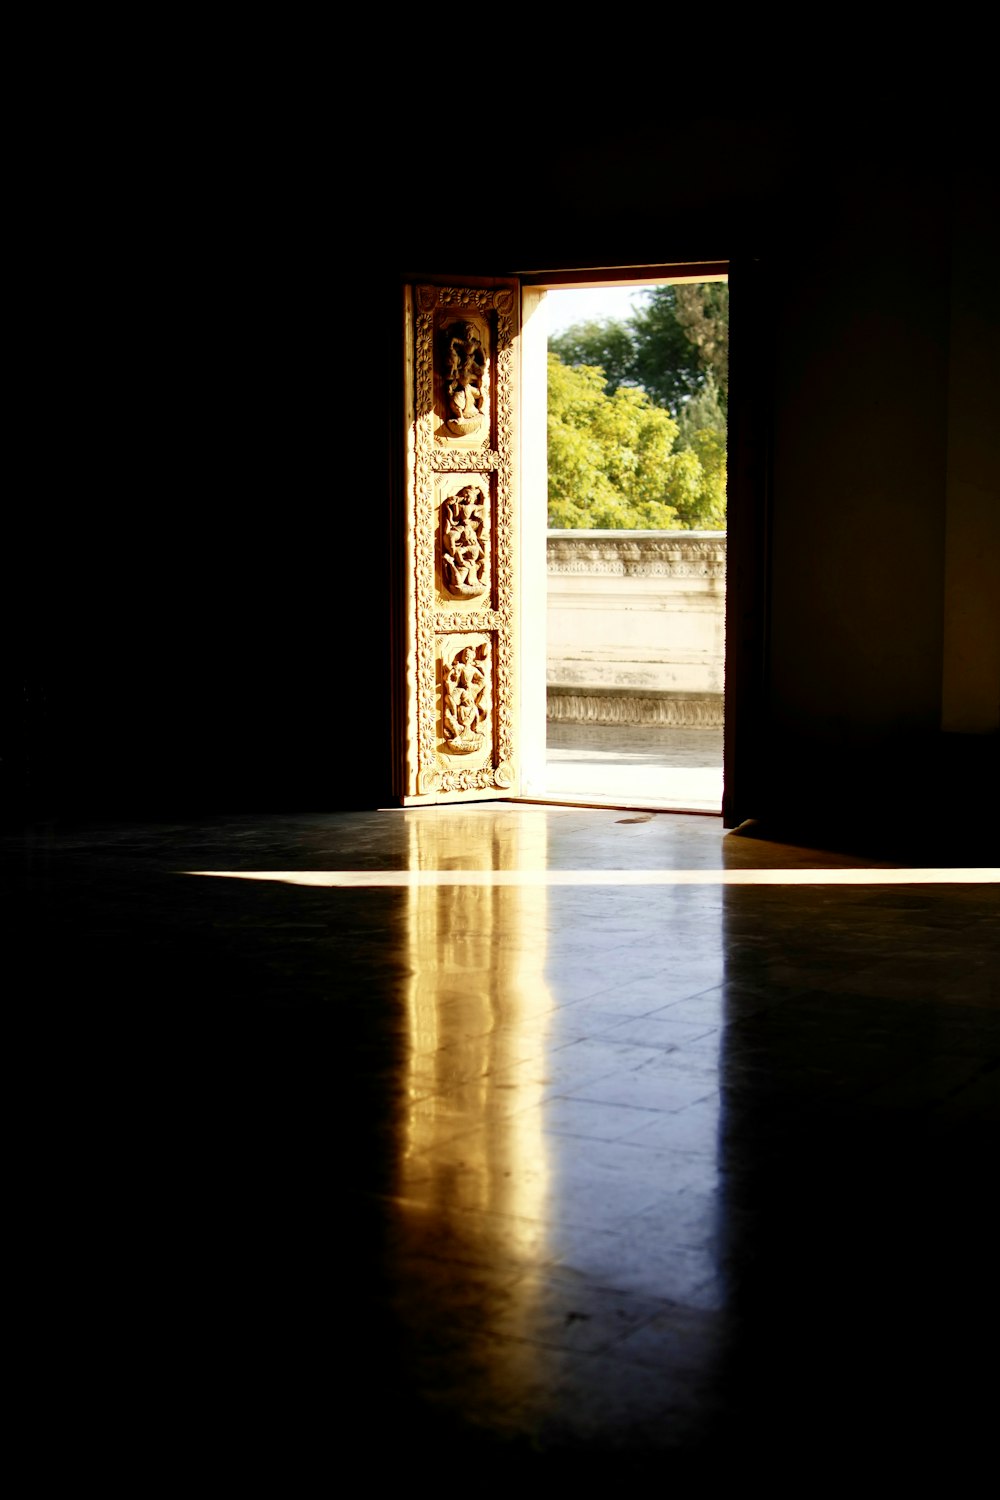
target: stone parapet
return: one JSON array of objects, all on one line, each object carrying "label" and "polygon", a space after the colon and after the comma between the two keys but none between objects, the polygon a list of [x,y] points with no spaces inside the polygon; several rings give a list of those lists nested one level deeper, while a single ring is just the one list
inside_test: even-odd
[{"label": "stone parapet", "polygon": [[680,532],[642,531],[550,530],[547,534],[547,565],[549,575],[576,574],[724,580],[726,564],[726,532]]},{"label": "stone parapet", "polygon": [[547,715],[550,720],[585,723],[708,726],[722,723],[724,674],[726,536],[724,532],[549,531],[548,535],[547,672]]}]

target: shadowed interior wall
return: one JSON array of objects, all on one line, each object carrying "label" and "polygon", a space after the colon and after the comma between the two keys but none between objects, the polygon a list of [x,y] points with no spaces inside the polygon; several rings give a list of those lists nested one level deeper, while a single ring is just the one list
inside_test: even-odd
[{"label": "shadowed interior wall", "polygon": [[[906,763],[891,764],[905,740],[925,764],[929,742],[938,733],[942,650],[942,534],[947,450],[949,183],[939,164],[924,164],[889,177],[878,160],[845,164],[828,184],[822,207],[823,233],[811,236],[808,252],[787,276],[780,276],[780,308],[777,309],[767,798],[775,806],[793,787],[795,795],[836,803],[838,817],[856,806],[866,814],[893,799],[906,777]],[[814,202],[811,224],[821,223],[820,205]]]}]

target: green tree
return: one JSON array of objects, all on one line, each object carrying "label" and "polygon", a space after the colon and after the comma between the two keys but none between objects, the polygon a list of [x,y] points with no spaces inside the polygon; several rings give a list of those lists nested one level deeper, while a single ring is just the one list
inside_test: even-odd
[{"label": "green tree", "polygon": [[[573,325],[549,341],[549,346],[567,365],[600,367],[605,373],[605,390],[610,397],[621,386],[640,386],[656,404],[666,407],[678,419],[686,405],[710,387],[724,420],[728,400],[729,314],[729,290],[726,281],[668,285],[648,290],[645,302],[623,321],[609,318],[588,320]],[[706,425],[718,426],[718,413]]]},{"label": "green tree", "polygon": [[630,379],[644,389],[652,401],[676,414],[704,383],[704,375],[697,349],[679,318],[677,310],[677,286],[665,286],[649,290],[645,305],[637,308],[626,322],[634,349],[629,371]]},{"label": "green tree", "polygon": [[727,478],[727,452],[725,436],[710,428],[700,428],[691,435],[688,446],[680,451],[684,454],[692,454],[698,461],[700,472],[696,497],[692,510],[687,513],[678,506],[679,516],[692,528],[711,530],[726,530]]},{"label": "green tree", "polygon": [[727,281],[679,284],[674,288],[677,320],[697,352],[700,366],[706,381],[710,378],[714,380],[723,410],[727,408],[728,396],[729,343],[729,289]]},{"label": "green tree", "polygon": [[565,365],[600,367],[605,375],[605,393],[610,396],[622,385],[633,385],[637,383],[634,376],[635,346],[633,333],[628,323],[609,318],[579,322],[549,340],[549,349],[557,354]]},{"label": "green tree", "polygon": [[701,389],[688,399],[679,410],[677,417],[680,435],[678,441],[680,447],[693,447],[696,433],[707,429],[714,432],[725,449],[727,437],[727,414],[720,397],[720,392],[713,373],[709,372]]},{"label": "green tree", "polygon": [[653,404],[644,391],[623,385],[607,395],[605,373],[599,366],[567,366],[551,351],[548,360],[548,521],[551,528],[659,530],[725,526],[725,446],[710,429],[695,435],[701,448],[674,449],[680,428],[667,411]]}]

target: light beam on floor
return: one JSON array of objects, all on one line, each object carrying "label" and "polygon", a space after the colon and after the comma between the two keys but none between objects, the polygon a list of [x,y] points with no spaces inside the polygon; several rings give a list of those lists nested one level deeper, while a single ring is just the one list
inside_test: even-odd
[{"label": "light beam on floor", "polygon": [[312,887],[351,888],[411,888],[421,886],[650,886],[701,885],[705,886],[822,885],[849,886],[873,885],[976,884],[1000,883],[1000,867],[892,868],[864,867],[860,868],[621,870],[510,869],[249,871],[205,870],[182,871],[187,875],[255,881],[272,881]]}]

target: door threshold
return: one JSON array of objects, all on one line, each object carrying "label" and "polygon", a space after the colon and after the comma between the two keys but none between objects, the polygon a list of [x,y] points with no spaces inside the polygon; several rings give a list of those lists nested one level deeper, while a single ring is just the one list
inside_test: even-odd
[{"label": "door threshold", "polygon": [[553,792],[518,796],[505,799],[510,802],[522,804],[610,810],[639,811],[693,815],[722,818],[722,809],[690,806],[671,800],[652,798],[603,797],[597,794],[589,795],[583,793],[561,794]]}]

